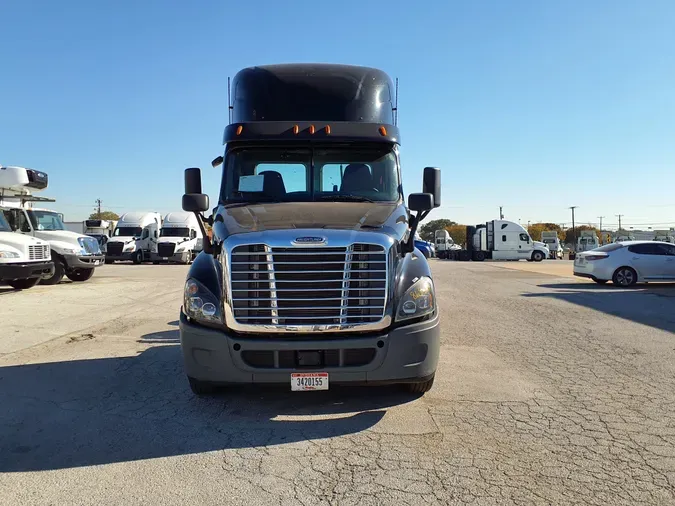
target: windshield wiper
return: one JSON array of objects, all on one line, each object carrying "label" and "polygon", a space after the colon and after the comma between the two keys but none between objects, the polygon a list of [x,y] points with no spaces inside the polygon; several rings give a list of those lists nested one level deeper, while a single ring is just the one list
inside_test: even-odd
[{"label": "windshield wiper", "polygon": [[319,200],[335,201],[356,202],[365,202],[374,203],[375,201],[366,197],[351,195],[319,195]]}]

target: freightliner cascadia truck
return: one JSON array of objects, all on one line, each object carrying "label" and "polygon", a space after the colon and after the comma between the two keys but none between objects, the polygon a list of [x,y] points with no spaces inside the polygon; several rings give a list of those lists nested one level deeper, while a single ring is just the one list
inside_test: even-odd
[{"label": "freightliner cascadia truck", "polygon": [[[204,236],[203,248],[188,272],[180,318],[180,337],[185,370],[194,394],[206,395],[222,384],[272,383],[289,385],[292,391],[323,390],[337,384],[404,384],[411,392],[424,393],[432,387],[439,357],[439,317],[431,270],[423,254],[413,246],[417,226],[432,209],[441,205],[440,170],[429,166],[423,170],[423,192],[409,194],[406,206],[401,178],[395,92],[390,78],[379,69],[329,64],[288,64],[244,68],[232,80],[229,123],[224,133],[225,152],[211,163],[223,169],[217,205],[208,218],[209,198],[202,190],[200,168],[186,169],[183,210],[196,213]],[[211,238],[207,235],[205,222],[211,226]]]}]

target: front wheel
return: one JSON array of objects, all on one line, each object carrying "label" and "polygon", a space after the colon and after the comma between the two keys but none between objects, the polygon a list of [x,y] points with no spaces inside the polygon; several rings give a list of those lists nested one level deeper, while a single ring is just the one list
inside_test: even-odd
[{"label": "front wheel", "polygon": [[54,258],[54,273],[49,277],[40,279],[40,284],[45,285],[55,285],[59,283],[63,278],[65,274],[65,270],[63,264],[58,260]]},{"label": "front wheel", "polygon": [[544,260],[545,254],[540,251],[534,251],[532,255],[532,260],[536,262],[540,262]]},{"label": "front wheel", "polygon": [[143,254],[142,250],[137,250],[133,257],[133,263],[136,264],[141,264],[143,260]]},{"label": "front wheel", "polygon": [[89,280],[93,275],[95,269],[76,269],[72,271],[65,274],[72,281],[77,282],[81,282]]},{"label": "front wheel", "polygon": [[420,393],[422,394],[430,391],[434,383],[435,375],[434,375],[428,380],[423,382],[417,383],[409,383],[405,385],[408,392],[413,393]]},{"label": "front wheel", "polygon": [[192,391],[195,395],[200,396],[207,396],[212,394],[216,392],[216,386],[212,383],[200,380],[190,377],[188,377],[189,384]]},{"label": "front wheel", "polygon": [[637,273],[632,268],[628,267],[619,267],[615,272],[612,279],[614,284],[619,286],[626,287],[634,286],[637,282]]},{"label": "front wheel", "polygon": [[6,283],[13,288],[17,290],[23,290],[31,288],[35,286],[40,280],[40,278],[30,278],[28,279],[23,279],[8,281]]}]

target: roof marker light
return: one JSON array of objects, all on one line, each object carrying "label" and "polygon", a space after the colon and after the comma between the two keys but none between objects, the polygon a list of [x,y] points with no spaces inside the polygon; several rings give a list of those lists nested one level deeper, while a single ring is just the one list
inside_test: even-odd
[{"label": "roof marker light", "polygon": [[379,129],[379,131],[382,136],[386,136],[387,135],[387,131],[385,127],[384,126],[380,126]]},{"label": "roof marker light", "polygon": [[293,133],[297,135],[299,132],[299,127],[298,125],[294,125],[293,129]]},{"label": "roof marker light", "polygon": [[309,133],[312,134],[316,133],[315,132],[315,127],[314,125],[310,125],[309,129]]},{"label": "roof marker light", "polygon": [[331,133],[331,129],[330,125],[326,125],[324,130],[326,134],[330,134]]},{"label": "roof marker light", "polygon": [[239,125],[236,130],[236,135],[238,136],[242,133],[243,129],[243,126],[241,125]]}]

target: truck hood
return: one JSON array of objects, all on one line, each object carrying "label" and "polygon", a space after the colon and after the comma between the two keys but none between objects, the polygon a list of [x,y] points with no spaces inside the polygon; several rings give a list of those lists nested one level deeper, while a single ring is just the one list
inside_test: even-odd
[{"label": "truck hood", "polygon": [[295,202],[291,203],[266,203],[224,208],[219,212],[230,235],[234,234],[281,229],[327,228],[334,229],[369,229],[382,227],[397,207],[397,203],[311,202]]},{"label": "truck hood", "polygon": [[157,242],[160,243],[165,243],[182,244],[183,242],[187,242],[191,240],[190,238],[186,239],[182,237],[160,237]]},{"label": "truck hood", "polygon": [[47,243],[43,241],[30,236],[14,232],[0,232],[0,244],[5,244],[12,247],[17,248],[22,248],[26,246],[35,245],[46,245]]},{"label": "truck hood", "polygon": [[65,230],[55,231],[51,231],[37,230],[35,232],[36,236],[43,240],[48,241],[57,241],[70,244],[75,246],[80,247],[78,239],[82,237],[87,237],[85,235],[70,231]]},{"label": "truck hood", "polygon": [[533,241],[533,245],[536,247],[544,248],[549,249],[549,245],[539,241]]},{"label": "truck hood", "polygon": [[116,242],[120,242],[125,244],[130,242],[134,242],[136,238],[129,236],[117,236],[110,238],[107,243]]}]

